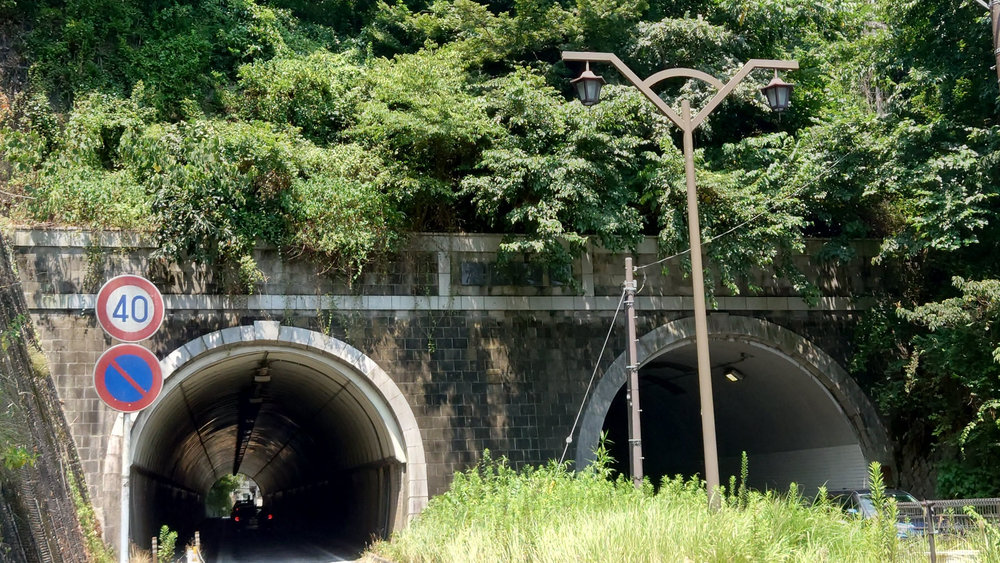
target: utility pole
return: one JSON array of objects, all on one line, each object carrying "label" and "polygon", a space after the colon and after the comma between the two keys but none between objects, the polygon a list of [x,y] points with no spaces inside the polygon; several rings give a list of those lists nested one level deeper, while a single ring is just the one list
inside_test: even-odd
[{"label": "utility pole", "polygon": [[633,277],[633,265],[631,256],[625,259],[625,289],[626,297],[625,301],[627,324],[627,353],[628,391],[627,398],[630,410],[629,421],[629,450],[630,472],[633,483],[637,489],[641,487],[643,476],[639,394],[636,325],[635,320],[635,303],[636,283]]}]

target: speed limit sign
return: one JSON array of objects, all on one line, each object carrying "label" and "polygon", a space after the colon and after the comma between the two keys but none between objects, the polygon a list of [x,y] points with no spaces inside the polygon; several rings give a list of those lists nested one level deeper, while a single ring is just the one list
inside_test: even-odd
[{"label": "speed limit sign", "polygon": [[106,282],[97,294],[96,312],[99,323],[110,336],[124,342],[136,342],[146,339],[158,330],[164,318],[164,303],[161,293],[150,281],[142,277],[133,275],[122,275],[113,278]]}]

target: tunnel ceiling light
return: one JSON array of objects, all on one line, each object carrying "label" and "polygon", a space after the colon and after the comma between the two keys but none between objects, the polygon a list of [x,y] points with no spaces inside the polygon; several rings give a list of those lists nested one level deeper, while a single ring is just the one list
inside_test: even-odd
[{"label": "tunnel ceiling light", "polygon": [[268,367],[259,367],[254,378],[254,383],[270,383],[271,379]]},{"label": "tunnel ceiling light", "polygon": [[741,372],[733,368],[727,368],[724,372],[724,376],[728,381],[733,382],[738,382],[744,380],[744,374]]}]

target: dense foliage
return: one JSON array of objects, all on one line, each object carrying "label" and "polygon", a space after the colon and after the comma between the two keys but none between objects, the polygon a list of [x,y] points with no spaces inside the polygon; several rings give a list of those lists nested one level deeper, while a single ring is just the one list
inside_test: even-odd
[{"label": "dense foliage", "polygon": [[[825,258],[849,262],[848,238],[880,239],[886,283],[864,325],[854,368],[909,443],[943,458],[941,494],[1000,492],[1000,481],[981,475],[1000,461],[995,406],[1000,397],[1000,369],[991,328],[998,264],[990,255],[998,240],[998,100],[987,13],[974,2],[947,0],[575,0],[412,0],[395,2],[364,0],[155,0],[0,0],[0,26],[10,30],[26,66],[0,60],[1,84],[12,84],[0,97],[0,206],[11,221],[149,230],[165,257],[216,263],[248,289],[261,277],[250,251],[259,240],[317,260],[328,268],[352,277],[381,254],[394,250],[413,231],[485,231],[506,234],[504,249],[537,260],[563,262],[587,242],[628,250],[644,235],[656,235],[665,255],[687,248],[683,169],[677,145],[678,132],[610,68],[594,68],[610,81],[604,103],[588,110],[570,98],[568,80],[581,69],[558,60],[562,49],[615,51],[642,77],[671,66],[688,66],[725,78],[749,58],[796,58],[802,69],[785,77],[797,84],[792,110],[778,116],[767,111],[756,88],[768,75],[759,71],[724,102],[696,134],[702,226],[711,282],[747,291],[746,274],[762,266],[807,288],[786,258],[810,235],[829,238]],[[696,108],[712,94],[707,84],[666,84],[664,99],[688,98]],[[667,266],[689,268],[683,257]]]}]

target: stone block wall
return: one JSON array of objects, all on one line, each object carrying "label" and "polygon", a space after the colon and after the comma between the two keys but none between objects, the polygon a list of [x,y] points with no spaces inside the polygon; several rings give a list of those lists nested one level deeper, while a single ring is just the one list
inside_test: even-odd
[{"label": "stone block wall", "polygon": [[[145,275],[160,287],[167,305],[167,320],[146,345],[161,358],[194,338],[225,328],[267,319],[324,333],[353,345],[379,365],[404,392],[423,434],[430,495],[445,490],[453,473],[477,462],[485,448],[517,465],[559,458],[595,368],[619,301],[624,273],[624,257],[592,248],[563,272],[520,262],[506,268],[497,265],[498,236],[416,236],[408,250],[367,270],[359,279],[349,280],[318,271],[307,261],[285,261],[274,249],[258,248],[257,261],[267,278],[248,294],[227,294],[233,285],[214,270],[192,264],[172,264],[149,258],[151,249],[140,236],[53,230],[16,232],[16,258],[25,294],[94,497],[102,500],[107,528],[114,530],[121,481],[101,477],[113,473],[117,459],[116,414],[100,401],[93,386],[93,369],[99,355],[114,343],[99,327],[93,309],[95,294],[105,280],[123,273]],[[766,319],[809,339],[843,364],[850,355],[848,336],[864,303],[857,300],[878,277],[865,257],[874,250],[860,243],[854,269],[837,268],[828,263],[811,264],[809,254],[798,257],[824,295],[816,305],[807,304],[784,282],[759,273],[760,293],[736,295],[717,287],[715,310]],[[674,264],[666,273],[659,265],[645,269],[636,277],[642,289],[637,300],[639,335],[691,314],[691,284]],[[623,316],[619,316],[601,363],[606,367],[625,350]],[[637,266],[656,261],[655,241],[647,240],[637,249]]]}]

